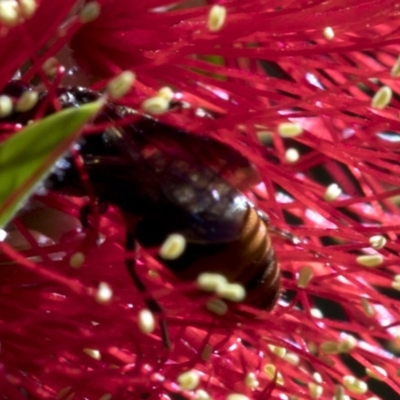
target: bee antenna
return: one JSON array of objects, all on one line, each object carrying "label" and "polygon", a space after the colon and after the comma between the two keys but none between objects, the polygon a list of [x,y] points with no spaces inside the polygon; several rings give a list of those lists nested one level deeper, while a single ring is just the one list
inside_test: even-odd
[{"label": "bee antenna", "polygon": [[[140,294],[141,294],[146,305],[151,312],[160,316],[162,339],[165,348],[169,350],[171,349],[171,342],[168,331],[167,323],[164,317],[165,313],[163,309],[159,303],[150,295],[148,290],[136,271],[136,265],[135,258],[131,256],[125,258],[125,265],[128,272],[132,280]],[[125,249],[127,252],[135,250],[135,241],[133,232],[127,228],[126,233]]]}]

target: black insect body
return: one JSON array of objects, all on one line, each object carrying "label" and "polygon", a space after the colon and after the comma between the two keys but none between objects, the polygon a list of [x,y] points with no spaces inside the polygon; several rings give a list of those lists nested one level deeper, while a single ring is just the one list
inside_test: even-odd
[{"label": "black insect body", "polygon": [[[108,103],[96,122],[108,123],[108,128],[101,132],[85,136],[78,146],[94,194],[101,201],[118,207],[129,221],[134,219],[136,223],[127,222],[127,247],[132,248],[135,240],[144,247],[160,246],[169,234],[180,233],[186,238],[185,252],[175,260],[162,262],[182,280],[195,280],[201,272],[211,272],[223,274],[230,282],[239,282],[246,288],[246,303],[260,309],[272,309],[279,294],[280,272],[271,243],[267,225],[261,216],[239,189],[255,178],[256,173],[249,161],[228,146],[216,140],[183,131],[127,108]],[[86,196],[87,192],[76,167],[71,159],[67,159],[67,167],[52,174],[45,183],[48,188],[69,195]],[[58,96],[62,107],[74,107],[98,99],[98,93],[79,87],[59,89]],[[134,270],[133,260],[127,260],[127,268],[139,289],[146,291]],[[126,126],[120,123],[129,116],[134,121]],[[23,115],[12,115],[15,121],[23,120]],[[44,92],[41,101],[47,98]],[[153,304],[153,309],[159,307]]]}]

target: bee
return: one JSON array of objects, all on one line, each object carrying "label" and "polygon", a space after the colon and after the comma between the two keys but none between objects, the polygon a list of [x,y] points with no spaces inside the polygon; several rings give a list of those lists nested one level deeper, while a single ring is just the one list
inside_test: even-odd
[{"label": "bee", "polygon": [[[259,309],[270,310],[276,303],[280,290],[280,271],[272,244],[268,218],[253,205],[242,192],[242,188],[258,181],[258,174],[253,165],[237,151],[215,139],[176,128],[135,110],[108,102],[95,122],[106,123],[107,127],[103,131],[83,136],[79,143],[79,153],[91,186],[96,197],[101,202],[115,206],[120,210],[126,221],[126,250],[132,250],[136,242],[144,248],[160,247],[170,234],[179,233],[186,239],[186,246],[182,255],[172,260],[161,259],[162,263],[183,281],[194,281],[203,271],[221,274],[230,282],[239,282],[246,290],[244,303]],[[71,157],[67,157],[63,167],[52,173],[45,182],[47,188],[67,195],[86,196],[88,192],[82,182],[81,175]],[[76,107],[99,98],[101,94],[81,87],[70,87],[58,90],[58,99],[63,108]],[[145,294],[145,288],[135,270],[134,259],[126,257],[126,267],[138,290]],[[20,122],[29,116],[15,112],[9,119]],[[162,312],[156,302],[148,299],[147,303],[153,312]],[[10,86],[6,93],[18,94],[22,91]],[[133,121],[127,124],[118,123],[128,118]],[[46,98],[46,93],[42,93],[40,103]]]}]

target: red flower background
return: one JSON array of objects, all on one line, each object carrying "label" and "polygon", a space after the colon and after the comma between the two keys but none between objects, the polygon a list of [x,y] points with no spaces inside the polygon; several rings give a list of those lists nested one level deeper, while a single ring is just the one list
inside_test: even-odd
[{"label": "red flower background", "polygon": [[[139,274],[165,310],[173,349],[163,348],[159,329],[147,336],[138,328],[138,313],[145,305],[124,270],[124,223],[117,209],[112,208],[99,219],[98,240],[80,228],[78,217],[82,200],[55,194],[37,195],[16,219],[9,235],[17,250],[1,243],[0,328],[0,394],[9,399],[227,399],[231,400],[254,399],[366,399],[376,396],[393,399],[400,395],[398,357],[400,304],[397,293],[399,268],[400,125],[399,120],[399,81],[392,69],[400,53],[400,10],[396,1],[346,0],[279,0],[219,1],[228,9],[225,25],[219,32],[209,32],[206,21],[211,4],[187,2],[172,4],[165,0],[98,1],[102,11],[96,20],[83,24],[77,15],[84,2],[42,0],[33,16],[15,26],[2,26],[0,43],[2,88],[19,69],[23,80],[52,89],[61,79],[48,80],[40,69],[44,61],[62,50],[81,70],[92,88],[100,91],[111,77],[124,70],[133,69],[137,78],[133,90],[120,102],[134,107],[166,85],[195,107],[205,107],[219,115],[216,119],[199,118],[192,112],[171,112],[159,117],[166,122],[215,137],[237,149],[257,166],[264,181],[248,195],[270,217],[272,225],[298,236],[299,244],[274,236],[274,245],[282,270],[283,288],[280,300],[272,312],[250,310],[242,305],[233,306],[221,317],[205,310],[206,294],[198,294],[194,284],[183,284],[142,249],[137,252]],[[371,98],[384,85],[394,92],[390,104],[381,110],[371,106]],[[196,370],[201,382],[194,390],[185,390],[179,383],[180,373]],[[303,133],[291,139],[278,134],[281,123],[292,121],[302,126]],[[107,304],[95,300],[99,282],[106,282],[114,294]],[[70,260],[79,251],[86,256],[80,269],[72,269]],[[82,84],[70,67],[62,79],[73,84]],[[370,237],[382,235],[388,240],[383,247],[370,245]],[[364,266],[360,255],[375,255],[376,266]],[[334,183],[342,190],[331,198],[327,197],[326,189]],[[314,273],[308,284],[299,283],[299,276],[310,270]],[[350,385],[350,375],[367,384]],[[323,33],[326,27],[334,29],[334,38]],[[247,317],[237,311],[247,309]]]}]

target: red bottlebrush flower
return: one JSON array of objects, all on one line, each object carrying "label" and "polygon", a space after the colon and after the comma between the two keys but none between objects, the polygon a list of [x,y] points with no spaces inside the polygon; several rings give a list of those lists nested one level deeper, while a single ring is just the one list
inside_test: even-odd
[{"label": "red bottlebrush flower", "polygon": [[[63,85],[101,91],[114,98],[126,91],[125,82],[109,80],[116,74],[129,70],[135,74],[124,75],[129,85],[136,76],[132,90],[124,97],[107,103],[115,110],[114,102],[140,110],[139,115],[121,107],[117,116],[103,113],[83,130],[87,141],[96,140],[110,127],[123,132],[138,123],[142,111],[158,113],[156,120],[190,132],[188,144],[209,141],[209,153],[161,138],[153,147],[132,154],[151,158],[164,144],[163,153],[202,159],[201,168],[216,159],[235,172],[243,170],[213,155],[221,148],[228,149],[255,165],[261,176],[256,186],[234,174],[235,184],[270,220],[270,235],[281,272],[282,287],[278,304],[268,312],[244,303],[207,303],[213,295],[199,290],[193,280],[180,279],[157,258],[157,248],[143,246],[125,253],[124,231],[132,222],[120,192],[112,197],[111,177],[103,178],[114,164],[106,165],[97,179],[88,167],[90,156],[80,144],[60,165],[67,169],[73,164],[80,191],[39,190],[5,229],[0,244],[0,334],[1,350],[0,393],[7,399],[216,399],[349,399],[394,398],[398,396],[400,291],[399,246],[400,215],[397,198],[400,192],[398,94],[400,21],[396,1],[349,0],[307,1],[223,1],[217,2],[117,1],[84,2],[43,0],[27,15],[27,1],[0,1],[1,91],[15,75],[38,91],[38,103],[22,103],[23,90],[0,98],[0,137],[3,142],[31,120],[38,120],[73,100],[61,99]],[[149,292],[140,294],[124,269],[124,260],[136,258],[136,270]],[[150,294],[160,305],[165,313],[147,313],[144,301]],[[167,349],[162,340],[162,322],[166,320],[172,349]],[[140,182],[140,173],[119,168],[134,184]],[[226,266],[209,264],[210,272],[223,268],[230,275],[239,263]],[[96,197],[113,200],[104,214]],[[155,236],[169,215],[160,215],[159,222],[153,222]],[[103,151],[104,141],[91,148]],[[84,214],[85,205],[90,204],[92,213]]]}]

